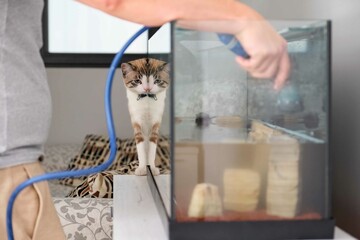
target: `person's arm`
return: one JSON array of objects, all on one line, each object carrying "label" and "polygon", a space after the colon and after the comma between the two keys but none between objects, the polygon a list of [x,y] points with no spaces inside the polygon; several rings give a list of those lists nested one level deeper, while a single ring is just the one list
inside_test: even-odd
[{"label": "person's arm", "polygon": [[148,26],[159,26],[167,22],[174,20],[178,20],[178,24],[183,27],[201,30],[207,30],[217,32],[225,32],[234,34],[241,43],[246,51],[250,55],[250,59],[237,58],[238,63],[254,77],[263,78],[275,78],[274,87],[279,90],[289,76],[290,66],[286,41],[275,31],[263,17],[254,10],[246,5],[235,0],[78,0],[78,1],[120,18]]}]

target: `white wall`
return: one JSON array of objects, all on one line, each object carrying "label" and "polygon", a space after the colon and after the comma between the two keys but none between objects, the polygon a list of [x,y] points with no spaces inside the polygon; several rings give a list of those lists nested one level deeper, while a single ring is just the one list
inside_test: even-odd
[{"label": "white wall", "polygon": [[[59,143],[81,143],[85,135],[89,133],[100,134],[107,134],[104,105],[104,92],[107,73],[107,69],[80,69],[58,68],[47,69],[48,78],[53,100],[53,118],[48,143],[52,144]],[[117,73],[114,79],[113,86],[113,112],[116,124],[116,130],[119,137],[130,137],[132,134],[132,128],[130,122],[130,117],[127,108],[127,100],[125,94],[125,90],[119,73]]]},{"label": "white wall", "polygon": [[333,79],[332,84],[332,96],[333,146],[332,151],[334,175],[334,214],[337,224],[353,234],[360,239],[360,230],[359,226],[360,220],[360,131],[359,127],[360,117],[360,13],[360,0],[354,0],[254,0],[246,0],[244,1],[255,8],[268,18],[275,19],[332,19],[332,75]]}]

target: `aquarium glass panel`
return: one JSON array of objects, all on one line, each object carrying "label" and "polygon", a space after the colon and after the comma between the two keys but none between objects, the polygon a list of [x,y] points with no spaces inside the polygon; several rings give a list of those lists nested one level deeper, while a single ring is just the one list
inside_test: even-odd
[{"label": "aquarium glass panel", "polygon": [[[172,126],[173,132],[172,199],[172,219],[179,222],[208,221],[236,221],[293,220],[321,219],[329,217],[328,164],[329,67],[329,27],[326,21],[271,21],[272,26],[288,41],[288,50],[291,60],[291,74],[283,88],[277,91],[273,87],[273,79],[256,79],[243,70],[235,60],[236,56],[229,45],[221,41],[218,28],[216,34],[211,27],[201,31],[187,29],[175,22],[172,36],[173,48],[172,56],[173,72],[173,113]],[[229,32],[228,27],[223,32]]]}]

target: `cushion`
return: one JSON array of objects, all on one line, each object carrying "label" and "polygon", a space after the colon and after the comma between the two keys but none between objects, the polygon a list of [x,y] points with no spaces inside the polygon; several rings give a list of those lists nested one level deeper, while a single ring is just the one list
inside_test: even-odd
[{"label": "cushion", "polygon": [[[75,170],[84,169],[97,166],[108,160],[110,149],[109,138],[104,136],[89,134],[85,138],[78,154],[70,160],[67,170]],[[138,165],[136,146],[135,140],[133,138],[129,139],[117,139],[117,153],[113,164],[107,170],[116,170],[116,174],[133,174]],[[159,167],[161,175],[169,173],[170,167],[169,158],[170,154],[170,150],[168,137],[160,136],[158,142],[156,153],[156,158],[155,163],[157,167]],[[76,178],[65,178],[59,181],[64,185],[77,186],[87,179],[87,176]]]},{"label": "cushion", "polygon": [[66,197],[77,198],[79,197],[84,198],[84,197],[91,198],[113,198],[113,175],[119,174],[119,171],[114,170],[112,171],[107,171],[95,174],[92,175],[88,177],[80,184],[71,191]]}]

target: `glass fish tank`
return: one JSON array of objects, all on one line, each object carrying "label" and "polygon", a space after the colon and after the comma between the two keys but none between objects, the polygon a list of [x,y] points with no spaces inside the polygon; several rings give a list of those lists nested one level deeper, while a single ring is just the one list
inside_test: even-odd
[{"label": "glass fish tank", "polygon": [[170,240],[205,239],[333,239],[334,223],[331,213],[331,167],[329,151],[330,109],[330,40],[331,30],[329,21],[277,21],[269,21],[275,29],[286,39],[291,63],[290,77],[282,89],[274,91],[272,79],[256,79],[243,70],[235,60],[236,56],[219,38],[218,32],[186,29],[174,22],[169,31],[171,50],[166,59],[171,63],[172,76],[170,89],[168,93],[163,127],[169,135],[170,159],[170,175],[153,176],[149,168],[148,180]]}]

